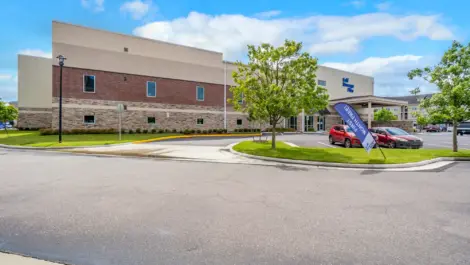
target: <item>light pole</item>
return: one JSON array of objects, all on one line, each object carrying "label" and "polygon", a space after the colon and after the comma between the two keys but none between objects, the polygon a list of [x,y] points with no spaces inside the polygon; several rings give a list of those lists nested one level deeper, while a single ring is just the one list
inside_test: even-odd
[{"label": "light pole", "polygon": [[56,57],[58,59],[60,68],[60,78],[59,97],[59,143],[63,142],[62,141],[62,72],[64,64],[64,62],[66,59],[64,56],[60,55]]}]

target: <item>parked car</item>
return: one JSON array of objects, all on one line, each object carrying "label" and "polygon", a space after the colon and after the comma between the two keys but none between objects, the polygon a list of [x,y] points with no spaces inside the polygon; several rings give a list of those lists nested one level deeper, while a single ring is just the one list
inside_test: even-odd
[{"label": "parked car", "polygon": [[440,126],[438,125],[430,125],[426,127],[426,132],[440,132],[441,130]]},{"label": "parked car", "polygon": [[468,122],[463,122],[458,125],[457,128],[457,135],[459,135],[470,134],[470,121],[466,121]]},{"label": "parked car", "polygon": [[378,137],[377,142],[379,146],[385,146],[391,148],[412,148],[417,149],[423,147],[423,141],[422,139],[410,134],[403,130],[399,128],[391,127],[378,127],[376,128],[372,128],[372,131],[376,133]]},{"label": "parked car", "polygon": [[[332,144],[339,143],[343,145],[347,148],[356,147],[362,147],[362,145],[360,141],[349,126],[345,125],[333,125],[329,133],[329,140],[330,144]],[[372,134],[376,140],[377,142],[377,136],[374,134]]]},{"label": "parked car", "polygon": [[5,129],[6,126],[7,129],[11,129],[13,126],[12,125],[7,123],[7,124],[0,123],[0,129]]}]

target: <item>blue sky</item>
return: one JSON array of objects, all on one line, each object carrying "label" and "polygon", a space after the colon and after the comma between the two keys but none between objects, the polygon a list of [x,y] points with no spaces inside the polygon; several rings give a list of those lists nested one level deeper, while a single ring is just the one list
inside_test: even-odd
[{"label": "blue sky", "polygon": [[467,0],[442,1],[438,0],[393,0],[389,1],[371,0],[290,1],[272,0],[253,1],[183,0],[162,1],[154,0],[17,0],[2,2],[1,16],[0,83],[0,99],[15,100],[17,96],[17,54],[21,53],[48,57],[51,52],[51,21],[56,20],[128,34],[136,35],[224,52],[225,60],[245,60],[246,44],[265,42],[277,44],[288,38],[303,42],[305,50],[318,57],[321,64],[346,70],[375,76],[375,95],[406,95],[410,89],[420,85],[424,92],[432,92],[436,88],[419,81],[406,81],[406,72],[410,69],[436,63],[454,39],[465,43],[469,41],[469,24],[466,12],[470,6]]}]

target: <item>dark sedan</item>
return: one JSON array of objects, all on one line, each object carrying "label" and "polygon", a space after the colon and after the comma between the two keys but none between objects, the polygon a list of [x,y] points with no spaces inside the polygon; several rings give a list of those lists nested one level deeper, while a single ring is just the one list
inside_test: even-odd
[{"label": "dark sedan", "polygon": [[377,127],[370,130],[378,135],[377,140],[378,145],[387,147],[392,148],[410,148],[417,149],[423,147],[423,141],[422,139],[410,134],[403,130],[399,128],[391,127]]}]

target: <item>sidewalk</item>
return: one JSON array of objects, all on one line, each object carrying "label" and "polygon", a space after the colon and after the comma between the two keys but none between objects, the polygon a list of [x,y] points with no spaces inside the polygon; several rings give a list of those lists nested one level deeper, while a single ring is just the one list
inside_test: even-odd
[{"label": "sidewalk", "polygon": [[25,257],[18,255],[4,253],[0,252],[0,264],[3,265],[59,265],[59,263],[54,263],[37,259]]}]

